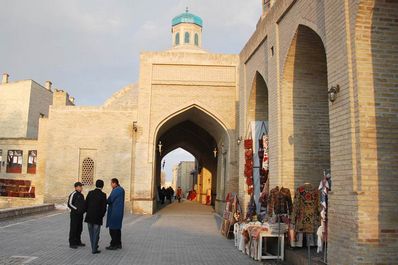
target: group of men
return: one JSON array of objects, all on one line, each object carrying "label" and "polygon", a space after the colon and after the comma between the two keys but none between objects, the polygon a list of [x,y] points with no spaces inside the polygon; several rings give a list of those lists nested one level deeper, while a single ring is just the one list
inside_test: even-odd
[{"label": "group of men", "polygon": [[174,189],[172,187],[168,187],[167,189],[164,187],[162,188],[161,189],[159,185],[158,189],[158,193],[160,201],[162,205],[165,203],[165,200],[170,201],[168,202],[172,203],[172,199],[174,195]]},{"label": "group of men", "polygon": [[[124,190],[119,184],[118,179],[114,178],[111,181],[112,192],[108,198],[106,198],[106,194],[102,191],[104,184],[104,180],[97,180],[95,184],[96,188],[90,191],[85,200],[82,192],[83,188],[83,184],[79,182],[74,183],[75,190],[69,195],[68,206],[71,210],[70,215],[70,225],[69,242],[70,248],[75,249],[85,245],[81,240],[81,235],[83,228],[83,220],[88,224],[88,228],[91,246],[93,255],[101,252],[98,248],[101,227],[103,223],[103,218],[107,211],[107,221],[106,225],[109,229],[111,239],[110,246],[105,248],[109,250],[116,250],[122,248],[121,237],[122,219],[123,221],[125,194]],[[86,217],[84,218],[84,213],[86,213]]]}]

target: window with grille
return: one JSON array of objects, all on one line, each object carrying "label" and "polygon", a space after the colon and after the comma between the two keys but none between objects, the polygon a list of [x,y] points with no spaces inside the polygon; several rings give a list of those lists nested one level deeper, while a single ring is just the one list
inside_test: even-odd
[{"label": "window with grille", "polygon": [[85,158],[82,163],[81,178],[81,182],[85,185],[93,185],[94,181],[94,160],[90,158]]}]

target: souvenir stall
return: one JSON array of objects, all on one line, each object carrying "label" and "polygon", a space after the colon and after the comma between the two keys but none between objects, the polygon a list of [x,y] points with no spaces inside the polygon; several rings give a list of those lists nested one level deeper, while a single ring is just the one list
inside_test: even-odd
[{"label": "souvenir stall", "polygon": [[298,188],[297,189],[295,194],[291,224],[289,227],[289,236],[290,246],[295,248],[304,246],[303,240],[308,250],[308,259],[310,263],[312,259],[310,247],[317,246],[317,253],[324,252],[323,262],[327,264],[327,220],[328,198],[328,194],[331,189],[331,177],[330,170],[324,170],[322,179],[318,188],[309,183],[306,183]]},{"label": "souvenir stall", "polygon": [[269,146],[266,123],[256,122],[251,124],[251,130],[244,143],[245,164],[244,175],[250,201],[247,207],[247,212],[244,218],[231,219],[231,214],[224,214],[224,222],[229,225],[228,234],[233,223],[234,245],[241,251],[256,260],[271,259],[283,260],[285,244],[295,248],[308,246],[308,260],[311,260],[310,247],[318,245],[318,252],[323,250],[326,254],[327,238],[327,195],[331,187],[330,172],[326,171],[318,189],[307,182],[296,189],[293,201],[291,192],[288,188],[276,186],[270,190],[268,175],[269,169]]},{"label": "souvenir stall", "polygon": [[[258,215],[256,211],[257,208],[253,193],[247,209],[247,213],[244,219],[240,222],[237,221],[234,226],[235,245],[241,251],[256,260],[271,259],[284,260],[285,239],[290,247],[304,247],[304,240],[310,251],[310,246],[315,246],[316,242],[315,236],[319,226],[319,231],[325,239],[325,232],[326,222],[321,227],[320,201],[319,190],[308,183],[306,183],[297,189],[293,200],[289,189],[284,187],[275,187],[270,190],[264,189],[261,195],[261,209],[265,208],[265,215]],[[309,251],[309,261],[311,256]]]},{"label": "souvenir stall", "polygon": [[226,199],[226,203],[225,208],[223,214],[223,218],[221,226],[221,234],[227,238],[232,238],[234,225],[235,223],[239,223],[241,220],[242,208],[241,208],[237,194],[233,193],[228,193]]},{"label": "souvenir stall", "polygon": [[241,251],[256,260],[269,259],[284,259],[284,243],[285,235],[288,230],[288,225],[281,220],[287,219],[282,214],[288,215],[292,208],[292,202],[289,190],[276,188],[270,192],[268,176],[269,170],[269,147],[267,122],[251,122],[248,135],[244,142],[245,154],[245,160],[244,175],[246,179],[247,191],[250,196],[250,200],[245,218],[240,222],[235,223],[234,228],[235,245]]},{"label": "souvenir stall", "polygon": [[234,228],[235,246],[241,251],[256,260],[271,259],[284,259],[285,234],[288,232],[288,212],[291,207],[291,203],[290,190],[281,188],[280,190],[273,189],[266,201],[267,205],[264,218],[260,221],[257,218],[255,211],[256,207],[253,195],[251,198],[246,217],[244,221],[239,223],[236,223]]},{"label": "souvenir stall", "polygon": [[[264,203],[260,203],[260,198],[266,184],[268,177],[268,169],[269,165],[268,156],[268,122],[264,121],[257,121],[249,123],[248,134],[245,141],[245,172],[246,182],[248,186],[248,191],[249,195],[253,195],[256,206],[256,213],[260,214]],[[263,216],[266,214],[263,212]],[[258,216],[259,218],[262,216]]]}]

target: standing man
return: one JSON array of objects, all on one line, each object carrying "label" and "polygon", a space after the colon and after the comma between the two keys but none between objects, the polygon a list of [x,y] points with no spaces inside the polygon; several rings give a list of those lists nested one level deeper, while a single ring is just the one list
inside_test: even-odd
[{"label": "standing man", "polygon": [[70,223],[69,242],[70,248],[76,249],[80,246],[86,246],[81,241],[81,235],[83,228],[83,215],[85,211],[85,202],[83,194],[81,193],[83,189],[83,184],[79,182],[74,183],[75,190],[69,195],[68,202],[68,206],[71,210],[70,215]]},{"label": "standing man", "polygon": [[113,190],[108,198],[107,202],[109,206],[107,216],[107,228],[108,226],[111,238],[110,246],[106,247],[106,249],[111,250],[116,250],[122,248],[121,237],[121,232],[124,209],[125,193],[124,188],[120,187],[118,179],[114,178],[111,181],[111,185]]},{"label": "standing man", "polygon": [[86,209],[87,213],[86,214],[85,221],[88,225],[91,246],[93,255],[102,252],[98,249],[98,245],[101,227],[103,223],[103,218],[105,214],[107,205],[106,194],[101,190],[104,186],[104,181],[98,179],[95,184],[97,188],[89,192],[86,198]]}]

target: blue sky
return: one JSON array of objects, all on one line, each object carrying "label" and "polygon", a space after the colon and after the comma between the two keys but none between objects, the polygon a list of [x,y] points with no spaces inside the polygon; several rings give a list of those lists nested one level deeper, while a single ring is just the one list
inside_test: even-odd
[{"label": "blue sky", "polygon": [[152,51],[165,50],[171,48],[171,19],[184,11],[188,5],[191,12],[202,17],[204,21],[203,46],[207,51],[219,53],[239,53],[254,30],[261,12],[261,0],[154,0],[144,1],[122,0],[113,1],[103,0],[37,0],[33,1],[17,0],[0,0],[2,14],[0,18],[0,72],[9,72],[11,80],[33,79],[41,83],[51,79],[55,87],[66,90],[75,97],[78,105],[100,105],[115,92],[130,83],[134,83],[138,80],[139,56],[140,51]]},{"label": "blue sky", "polygon": [[[139,52],[144,51],[157,51],[166,50],[171,47],[171,18],[185,11],[187,5],[191,12],[203,18],[204,22],[203,39],[203,47],[210,52],[221,53],[239,53],[253,32],[261,13],[261,0],[150,0],[146,1],[120,0],[113,1],[105,0],[37,0],[33,1],[17,0],[0,0],[1,7],[0,26],[0,73],[10,73],[10,81],[28,79],[32,79],[42,84],[47,80],[51,80],[55,88],[63,89],[76,98],[77,105],[100,105],[114,93],[128,84],[137,82],[139,69]],[[180,159],[184,160],[186,156],[182,155]]]}]

